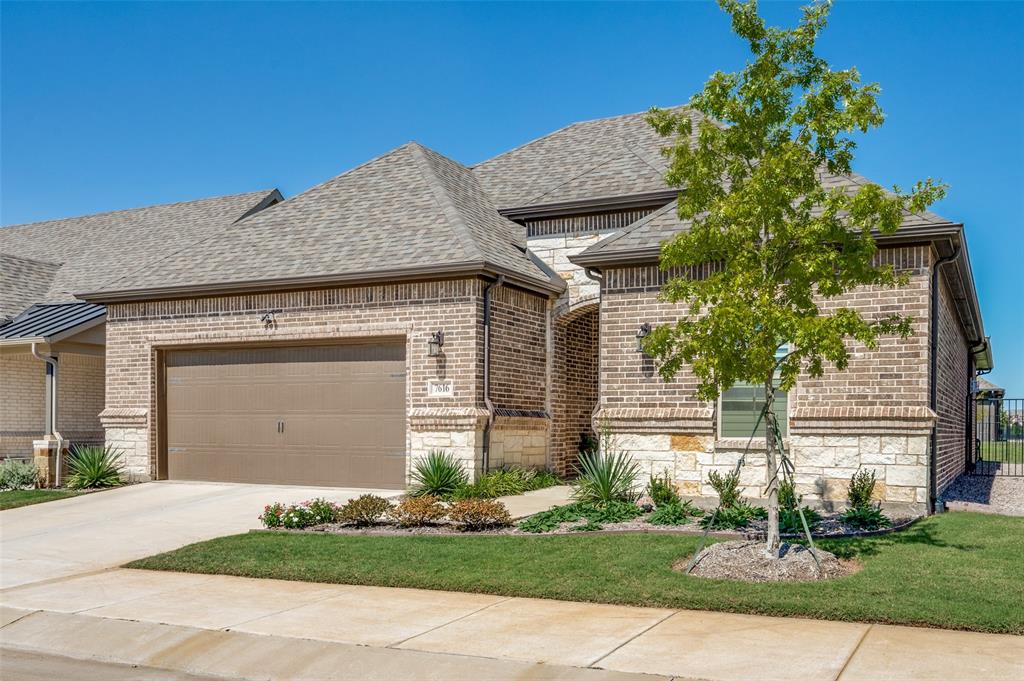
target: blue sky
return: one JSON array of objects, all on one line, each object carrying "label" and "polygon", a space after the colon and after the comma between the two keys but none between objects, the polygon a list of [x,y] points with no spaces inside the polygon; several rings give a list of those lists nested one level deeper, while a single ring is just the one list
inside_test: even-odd
[{"label": "blue sky", "polygon": [[[291,195],[413,138],[468,165],[571,122],[684,102],[715,69],[733,70],[743,63],[747,48],[730,34],[727,18],[712,3],[530,4],[150,3],[54,4],[3,2],[0,55],[0,222],[4,225],[272,187]],[[839,1],[819,49],[837,67],[857,66],[866,79],[881,82],[887,125],[863,140],[854,168],[877,182],[905,186],[930,175],[950,183],[950,195],[934,210],[965,225],[987,330],[994,340],[997,369],[990,378],[1007,387],[1009,396],[1024,397],[1024,327],[1020,278],[1024,253],[1024,3],[936,2],[857,2]],[[796,4],[770,3],[762,8],[771,21],[791,23],[798,16]]]}]

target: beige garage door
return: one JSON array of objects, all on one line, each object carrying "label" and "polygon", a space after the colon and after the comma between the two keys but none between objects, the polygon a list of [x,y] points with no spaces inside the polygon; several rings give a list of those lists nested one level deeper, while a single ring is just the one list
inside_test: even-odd
[{"label": "beige garage door", "polygon": [[308,485],[403,488],[405,480],[405,350],[403,342],[373,344],[178,351],[167,352],[165,367],[167,476],[172,479]]}]

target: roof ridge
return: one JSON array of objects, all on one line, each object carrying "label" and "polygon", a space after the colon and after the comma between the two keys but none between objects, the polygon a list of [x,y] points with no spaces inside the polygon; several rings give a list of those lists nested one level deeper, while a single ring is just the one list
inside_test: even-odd
[{"label": "roof ridge", "polygon": [[[415,141],[412,141],[402,146],[409,146],[418,170],[421,176],[430,188],[434,199],[450,226],[456,234],[458,241],[472,253],[484,260],[484,254],[471,230],[435,171],[430,161],[427,157],[426,151],[447,158]],[[447,159],[463,168],[472,176],[471,171],[463,165],[452,159]]]},{"label": "roof ridge", "polygon": [[[483,165],[496,160],[534,144],[565,130],[578,126],[593,123],[633,117],[649,113],[650,109],[642,111],[577,121],[564,125],[539,137],[534,138],[512,148],[470,166],[469,167],[472,171]],[[687,108],[688,104],[679,104],[667,107],[655,107],[669,110]]]},{"label": "roof ridge", "polygon": [[113,215],[157,208],[167,208],[216,200],[235,198],[251,195],[272,193],[276,188],[221,195],[189,200],[155,204],[84,214],[31,222],[0,226],[0,229],[17,229],[37,226],[45,224]]},{"label": "roof ridge", "polygon": [[6,257],[35,264],[50,265],[57,267],[62,267],[65,263],[61,261],[52,261],[44,260],[22,256],[5,251],[0,250],[0,256]]},{"label": "roof ridge", "polygon": [[610,154],[609,157],[571,177],[560,183],[554,185],[546,189],[541,193],[529,199],[526,205],[536,205],[535,202],[562,187],[582,177],[583,177],[618,158],[615,154]]}]

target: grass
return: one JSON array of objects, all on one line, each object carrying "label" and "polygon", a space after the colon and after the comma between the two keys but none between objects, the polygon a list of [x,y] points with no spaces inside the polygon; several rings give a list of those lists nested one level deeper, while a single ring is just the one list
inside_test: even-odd
[{"label": "grass", "polygon": [[980,460],[1005,463],[1024,463],[1024,440],[1005,440],[1001,441],[985,441],[980,443],[979,456]]},{"label": "grass", "polygon": [[950,513],[920,521],[901,533],[876,537],[819,542],[823,548],[860,561],[864,568],[857,574],[823,583],[753,584],[696,578],[673,571],[671,565],[694,552],[700,537],[687,535],[619,534],[521,537],[511,536],[365,536],[256,532],[207,541],[131,563],[127,567],[318,582],[421,588],[609,603],[902,624],[993,632],[1024,634],[1024,581],[1019,578],[1024,552],[1024,519],[971,513]]},{"label": "grass", "polygon": [[76,496],[81,492],[61,489],[32,489],[30,490],[14,490],[0,491],[0,510],[4,510]]}]

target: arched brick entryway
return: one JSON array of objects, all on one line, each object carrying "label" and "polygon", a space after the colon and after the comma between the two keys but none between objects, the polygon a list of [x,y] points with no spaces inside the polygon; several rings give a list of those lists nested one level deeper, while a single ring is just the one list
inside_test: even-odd
[{"label": "arched brick entryway", "polygon": [[596,300],[580,302],[554,318],[554,342],[552,388],[552,420],[550,458],[552,469],[563,475],[572,473],[577,460],[579,446],[584,435],[592,435],[591,416],[598,402],[599,306]]}]

